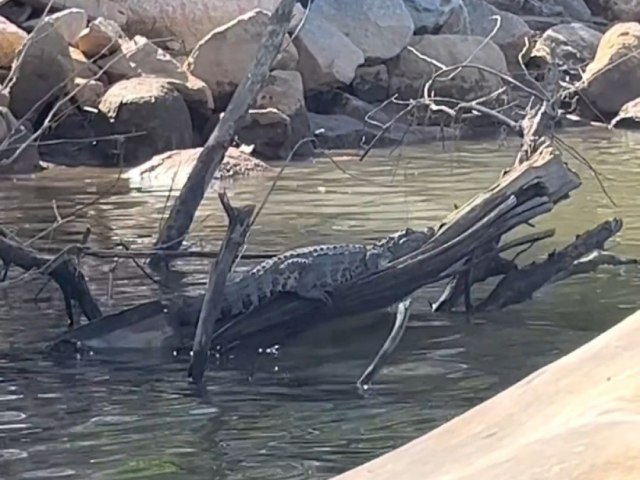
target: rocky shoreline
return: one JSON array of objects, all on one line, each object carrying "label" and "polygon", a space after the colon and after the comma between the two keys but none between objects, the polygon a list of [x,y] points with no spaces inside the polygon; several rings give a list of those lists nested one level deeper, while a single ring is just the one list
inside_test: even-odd
[{"label": "rocky shoreline", "polygon": [[[287,158],[301,139],[315,137],[315,149],[357,149],[377,138],[377,147],[401,142],[418,144],[497,132],[492,117],[477,115],[461,127],[447,117],[427,109],[416,109],[409,115],[401,116],[392,127],[381,131],[407,104],[424,96],[424,85],[440,67],[472,62],[486,69],[465,68],[432,84],[432,95],[455,103],[479,102],[495,111],[522,105],[523,99],[492,70],[550,91],[562,84],[567,111],[584,119],[620,127],[635,123],[640,107],[640,83],[634,82],[640,60],[633,52],[640,40],[640,6],[618,0],[368,0],[356,2],[314,0],[307,13],[305,0],[297,5],[289,31],[267,81],[250,110],[244,125],[236,132],[237,147],[223,163],[220,176],[230,177],[268,170],[268,161]],[[75,1],[6,0],[0,3],[0,66],[4,86],[0,92],[0,175],[31,174],[53,165],[119,167],[145,172],[180,158],[190,159],[211,133],[255,57],[267,23],[279,0],[246,0],[231,2],[219,0],[145,0]],[[295,151],[295,160],[314,156],[314,147],[308,142]]]}]

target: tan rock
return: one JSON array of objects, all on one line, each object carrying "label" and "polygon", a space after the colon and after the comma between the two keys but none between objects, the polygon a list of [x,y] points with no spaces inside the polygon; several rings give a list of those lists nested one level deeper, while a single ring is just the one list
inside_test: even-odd
[{"label": "tan rock", "polygon": [[602,37],[593,60],[586,68],[583,80],[580,85],[580,94],[590,105],[584,107],[585,115],[591,109],[595,109],[598,113],[606,118],[610,118],[618,113],[624,104],[640,96],[640,58],[636,54],[640,47],[640,23],[632,22],[615,24]]},{"label": "tan rock", "polygon": [[4,18],[0,16],[0,67],[6,68],[11,66],[15,58],[18,51],[27,39],[28,34],[15,25]]},{"label": "tan rock", "polygon": [[10,98],[10,109],[14,116],[21,118],[29,115],[29,121],[37,116],[42,109],[46,107],[47,102],[40,102],[45,98],[53,100],[57,96],[69,92],[73,82],[73,65],[66,41],[50,23],[44,21],[33,31],[18,53],[12,69],[13,78],[8,87],[8,91]]},{"label": "tan rock", "polygon": [[313,8],[314,12],[319,14],[336,27],[364,54],[366,63],[381,62],[387,60],[397,55],[407,45],[413,34],[414,24],[411,15],[402,0],[363,0],[346,2],[342,0],[323,0],[314,3]]},{"label": "tan rock", "polygon": [[56,29],[62,36],[69,45],[73,45],[87,25],[88,19],[87,13],[83,9],[77,8],[71,8],[56,13],[47,17],[46,20],[52,22]]},{"label": "tan rock", "polygon": [[[185,65],[186,70],[202,80],[208,85],[218,106],[224,108],[234,91],[247,74],[249,68],[253,62],[261,44],[264,33],[269,21],[269,13],[265,11],[256,9],[213,31],[200,41],[189,57]],[[283,49],[273,64],[273,68],[287,70],[294,69],[297,62],[298,56],[294,46],[286,37],[283,42]]]},{"label": "tan rock", "polygon": [[114,133],[128,134],[136,132],[146,132],[142,136],[126,138],[124,160],[124,164],[131,166],[145,162],[155,155],[170,150],[188,148],[192,147],[193,140],[192,125],[188,109],[181,95],[165,80],[155,78],[144,77],[124,80],[115,84],[105,93],[98,108],[111,120]]},{"label": "tan rock", "polygon": [[97,108],[106,90],[104,86],[100,81],[82,78],[76,78],[75,81],[74,96],[80,105]]},{"label": "tan rock", "polygon": [[73,64],[74,74],[78,77],[85,79],[90,79],[95,78],[100,75],[100,68],[96,65],[92,64],[84,55],[81,51],[73,47],[69,47],[69,51]]},{"label": "tan rock", "polygon": [[561,24],[548,29],[537,41],[526,63],[527,69],[531,71],[546,72],[550,65],[555,65],[565,70],[571,70],[576,71],[588,64],[594,57],[603,34],[580,23],[572,23],[570,24]]},{"label": "tan rock", "polygon": [[333,480],[603,480],[635,480],[640,478],[640,437],[637,432],[640,419],[640,356],[637,346],[640,342],[640,311],[631,316],[571,353],[540,369],[486,401],[423,436],[350,471],[337,476]]},{"label": "tan rock", "polygon": [[352,84],[354,94],[359,98],[367,102],[378,102],[386,100],[388,96],[389,84],[389,76],[387,66],[385,64],[372,66],[361,66],[356,69],[355,77]]},{"label": "tan rock", "polygon": [[7,107],[2,106],[0,109],[0,175],[30,174],[41,170],[40,161],[40,157],[35,143],[30,144],[19,153],[14,160],[13,157],[18,150],[30,137],[30,132],[26,130],[24,126],[20,125],[11,112]]},{"label": "tan rock", "polygon": [[[156,188],[165,187],[178,189],[183,186],[196,163],[202,147],[169,151],[156,155],[145,163],[126,172],[125,177],[135,185]],[[227,179],[271,171],[272,167],[235,147],[230,147],[227,151],[223,160],[215,176],[221,179]]]},{"label": "tan rock", "polygon": [[[505,57],[499,48],[490,40],[481,47],[485,39],[480,37],[451,35],[425,35],[415,37],[410,44],[413,48],[446,66],[451,66],[465,62],[473,54],[473,62],[502,72],[507,73]],[[419,99],[423,94],[422,90],[425,80],[429,80],[436,71],[432,64],[420,58],[407,48],[398,57],[388,62],[389,76],[389,96],[397,94],[401,100]],[[502,87],[502,80],[496,76],[480,70],[470,68],[461,70],[450,79],[437,81],[433,84],[436,96],[451,98],[462,101],[471,101],[490,94]]]},{"label": "tan rock", "polygon": [[484,0],[465,0],[465,5],[469,16],[470,34],[476,36],[487,38],[496,27],[496,20],[490,17],[499,16],[501,20],[501,25],[496,33],[491,39],[503,52],[507,61],[510,71],[522,71],[519,64],[518,57],[525,47],[527,39],[531,40],[535,33],[529,28],[525,21],[518,16],[508,12],[501,11],[489,4]]},{"label": "tan rock", "polygon": [[302,27],[293,41],[297,49],[299,57],[297,68],[302,75],[305,91],[322,91],[349,84],[354,79],[356,68],[364,62],[364,54],[351,41],[334,26],[317,13],[312,8]]},{"label": "tan rock", "polygon": [[117,23],[103,18],[97,18],[88,25],[80,34],[76,40],[75,45],[85,55],[92,60],[95,57],[111,55],[119,51],[120,47],[119,40],[127,38],[120,28]]}]

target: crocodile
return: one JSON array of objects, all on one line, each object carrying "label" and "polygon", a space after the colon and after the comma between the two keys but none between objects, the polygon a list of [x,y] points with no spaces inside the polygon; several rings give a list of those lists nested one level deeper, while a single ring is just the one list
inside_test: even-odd
[{"label": "crocodile", "polygon": [[252,311],[279,293],[292,293],[304,298],[318,301],[325,305],[331,303],[331,292],[334,287],[374,273],[388,264],[417,250],[429,241],[435,234],[435,230],[430,227],[421,232],[407,227],[371,245],[357,244],[333,244],[296,248],[265,261],[243,275],[228,282],[225,288],[225,295],[220,314],[225,317],[232,317]]}]

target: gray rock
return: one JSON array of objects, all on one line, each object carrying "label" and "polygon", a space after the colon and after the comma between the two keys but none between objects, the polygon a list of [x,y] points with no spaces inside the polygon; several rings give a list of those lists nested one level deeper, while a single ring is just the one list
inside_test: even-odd
[{"label": "gray rock", "polygon": [[417,35],[437,33],[440,29],[447,21],[454,11],[463,5],[461,0],[403,0],[411,16],[414,23],[414,34]]},{"label": "gray rock", "polygon": [[356,69],[355,77],[352,83],[353,92],[360,99],[367,102],[377,102],[386,100],[388,95],[389,81],[388,71],[386,65],[377,65],[373,66],[361,66]]},{"label": "gray rock", "polygon": [[442,26],[438,33],[443,34],[466,35],[471,35],[471,30],[469,16],[468,12],[464,3],[460,3],[458,7],[454,8],[446,22]]},{"label": "gray rock", "polygon": [[317,0],[313,3],[312,10],[321,15],[328,21],[335,26],[358,48],[363,52],[366,62],[370,64],[382,62],[395,56],[407,45],[414,31],[414,25],[410,14],[402,0],[361,0],[355,1],[333,0]]},{"label": "gray rock", "polygon": [[564,10],[564,14],[569,17],[576,20],[581,21],[587,21],[592,18],[592,13],[587,5],[584,0],[554,0],[554,2]]}]

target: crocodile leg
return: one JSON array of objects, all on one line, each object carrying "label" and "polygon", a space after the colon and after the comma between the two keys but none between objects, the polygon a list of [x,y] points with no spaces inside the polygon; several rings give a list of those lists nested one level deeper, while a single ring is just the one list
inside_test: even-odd
[{"label": "crocodile leg", "polygon": [[331,304],[330,291],[323,288],[320,284],[320,274],[316,271],[316,267],[310,259],[294,258],[284,262],[281,266],[281,270],[293,270],[295,273],[295,281],[290,285],[284,286],[284,291],[294,293],[303,298],[320,301],[324,304]]}]

